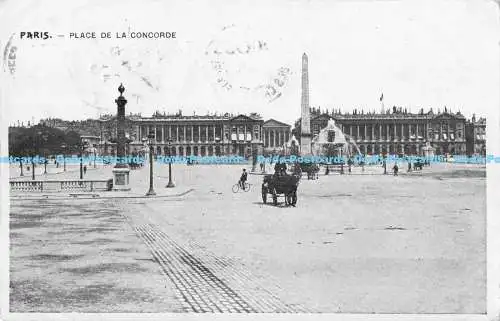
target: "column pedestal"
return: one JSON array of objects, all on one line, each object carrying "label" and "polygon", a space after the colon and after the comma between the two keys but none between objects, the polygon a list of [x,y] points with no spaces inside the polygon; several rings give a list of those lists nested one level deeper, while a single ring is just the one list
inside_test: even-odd
[{"label": "column pedestal", "polygon": [[129,177],[130,169],[125,167],[126,168],[113,168],[112,173],[113,171],[113,191],[130,191],[129,181]]}]

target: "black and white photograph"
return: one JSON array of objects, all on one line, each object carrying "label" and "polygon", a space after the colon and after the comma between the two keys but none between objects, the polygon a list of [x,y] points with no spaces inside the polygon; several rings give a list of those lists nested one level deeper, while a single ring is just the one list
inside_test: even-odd
[{"label": "black and white photograph", "polygon": [[0,320],[27,320],[70,318],[129,319],[204,317],[211,319],[241,317],[380,320],[414,317],[420,320],[500,320],[500,280],[498,200],[500,151],[500,2],[485,0],[370,0],[342,1],[282,0],[270,1],[0,0],[1,216]]}]

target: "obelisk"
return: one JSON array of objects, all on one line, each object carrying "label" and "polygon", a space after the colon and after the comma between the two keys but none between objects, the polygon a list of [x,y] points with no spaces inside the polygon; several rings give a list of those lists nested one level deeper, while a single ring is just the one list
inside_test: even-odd
[{"label": "obelisk", "polygon": [[310,117],[309,94],[308,67],[308,58],[305,52],[302,57],[302,85],[301,108],[301,124],[300,147],[300,154],[303,156],[311,155],[311,140]]}]

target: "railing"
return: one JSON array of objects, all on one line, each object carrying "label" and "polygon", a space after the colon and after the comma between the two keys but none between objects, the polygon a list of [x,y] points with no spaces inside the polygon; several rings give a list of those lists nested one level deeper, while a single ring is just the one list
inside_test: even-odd
[{"label": "railing", "polygon": [[11,191],[18,191],[25,192],[32,191],[43,192],[43,182],[41,181],[10,181],[10,187]]},{"label": "railing", "polygon": [[342,174],[347,170],[349,166],[346,164],[343,165],[339,164],[328,164],[326,165],[325,166],[325,173],[323,174],[327,175],[331,173],[338,173]]},{"label": "railing", "polygon": [[112,179],[107,180],[42,180],[20,181],[10,181],[10,190],[13,192],[50,192],[73,191],[89,191],[91,192],[101,190],[110,190],[112,183]]}]

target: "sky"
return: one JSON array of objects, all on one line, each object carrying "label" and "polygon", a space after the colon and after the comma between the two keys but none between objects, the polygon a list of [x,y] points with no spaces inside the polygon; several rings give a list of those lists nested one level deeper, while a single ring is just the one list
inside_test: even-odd
[{"label": "sky", "polygon": [[[202,1],[116,0],[30,1],[2,0],[0,4],[0,44],[2,59],[0,84],[3,100],[3,114],[8,123],[51,117],[67,119],[84,119],[106,113],[116,113],[115,99],[118,95],[117,87],[122,82],[126,89],[124,96],[129,100],[125,111],[149,116],[156,110],[172,113],[182,109],[184,115],[215,113],[243,113],[258,112],[266,119],[272,118],[291,124],[300,117],[301,57],[305,51],[309,58],[310,105],[325,108],[340,108],[345,112],[358,108],[379,111],[382,92],[386,108],[395,105],[409,108],[415,112],[422,108],[459,110],[469,118],[473,113],[486,117],[498,112],[500,103],[499,26],[498,5],[490,0],[348,1]],[[176,32],[176,39],[117,39],[114,34],[131,31]],[[52,39],[19,39],[22,31],[48,31]],[[95,31],[98,39],[70,39],[69,33]],[[100,32],[112,32],[112,39],[100,39]],[[17,50],[14,58],[7,54],[14,46]]]}]

